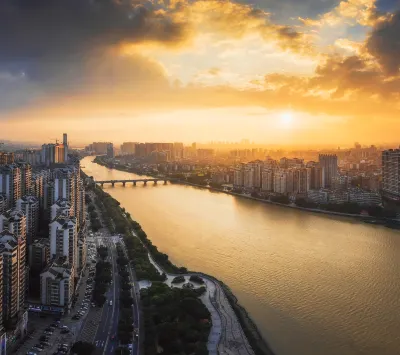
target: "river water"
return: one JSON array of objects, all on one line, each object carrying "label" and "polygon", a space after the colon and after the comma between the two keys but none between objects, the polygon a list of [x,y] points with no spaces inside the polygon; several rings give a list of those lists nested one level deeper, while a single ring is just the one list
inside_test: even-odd
[{"label": "river water", "polygon": [[[105,186],[104,189],[120,202],[142,226],[151,240],[163,252],[167,253],[175,264],[212,275],[223,281],[230,287],[251,316],[277,355],[351,355],[355,354],[378,355],[400,355],[400,232],[383,227],[365,224],[350,219],[326,216],[275,206],[194,187],[179,185],[140,185],[135,186]],[[89,175],[101,180],[132,178],[137,175],[108,169],[93,163],[91,156],[82,161],[83,170]]]}]

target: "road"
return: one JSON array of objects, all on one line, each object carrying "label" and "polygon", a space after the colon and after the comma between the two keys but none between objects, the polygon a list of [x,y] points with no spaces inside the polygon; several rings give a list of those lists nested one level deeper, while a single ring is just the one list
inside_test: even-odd
[{"label": "road", "polygon": [[[143,338],[142,335],[142,331],[143,327],[141,323],[140,310],[140,288],[136,276],[134,269],[129,265],[128,269],[130,275],[129,275],[132,287],[130,291],[131,291],[131,297],[134,299],[133,312],[134,328],[138,330],[138,336],[135,340],[135,334],[133,334],[133,345],[131,354],[136,355],[140,355],[141,348],[140,343]],[[124,240],[120,240],[126,258],[129,259],[126,247],[123,241]]]},{"label": "road", "polygon": [[112,275],[113,281],[108,291],[105,295],[107,299],[103,309],[103,311],[100,322],[94,339],[94,343],[96,347],[96,354],[106,355],[110,354],[114,354],[115,350],[118,346],[117,339],[111,339],[113,335],[117,335],[118,322],[119,318],[119,279],[117,271],[117,254],[115,244],[112,237],[111,238],[103,232],[103,237],[94,238],[97,246],[104,245],[109,248],[109,255],[107,260],[112,264]]}]

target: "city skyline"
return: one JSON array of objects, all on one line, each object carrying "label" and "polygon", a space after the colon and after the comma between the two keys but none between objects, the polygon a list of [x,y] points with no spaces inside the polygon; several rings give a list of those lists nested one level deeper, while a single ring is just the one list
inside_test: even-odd
[{"label": "city skyline", "polygon": [[0,40],[0,131],[2,136],[14,140],[47,141],[60,131],[67,131],[76,138],[76,146],[97,139],[121,143],[136,135],[143,141],[181,141],[240,140],[244,135],[255,141],[267,141],[273,144],[321,144],[350,145],[355,141],[391,144],[397,140],[399,109],[397,102],[400,84],[397,35],[400,21],[398,3],[393,0],[223,1],[211,0],[154,2],[148,1],[123,2],[111,1],[43,1],[35,4],[6,0],[0,4]]}]

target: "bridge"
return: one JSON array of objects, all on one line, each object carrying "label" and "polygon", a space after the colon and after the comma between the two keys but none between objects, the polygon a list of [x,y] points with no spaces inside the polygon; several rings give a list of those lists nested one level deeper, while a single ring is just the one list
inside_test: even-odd
[{"label": "bridge", "polygon": [[95,184],[100,184],[103,188],[104,184],[110,184],[114,187],[116,183],[120,183],[125,187],[127,183],[132,183],[135,187],[138,182],[143,182],[144,185],[147,185],[148,182],[152,182],[156,184],[161,181],[165,184],[167,184],[167,182],[175,181],[177,179],[167,178],[146,178],[142,179],[138,179],[118,180],[106,180],[94,181]]}]

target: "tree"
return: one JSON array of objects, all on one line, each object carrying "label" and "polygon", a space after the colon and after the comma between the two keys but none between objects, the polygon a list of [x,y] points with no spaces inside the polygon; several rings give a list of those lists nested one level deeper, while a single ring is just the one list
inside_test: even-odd
[{"label": "tree", "polygon": [[124,347],[120,347],[116,349],[115,354],[116,355],[130,355],[130,353],[129,349],[128,349]]},{"label": "tree", "polygon": [[71,351],[79,355],[89,355],[93,353],[95,349],[95,346],[91,343],[79,341],[72,346]]}]

